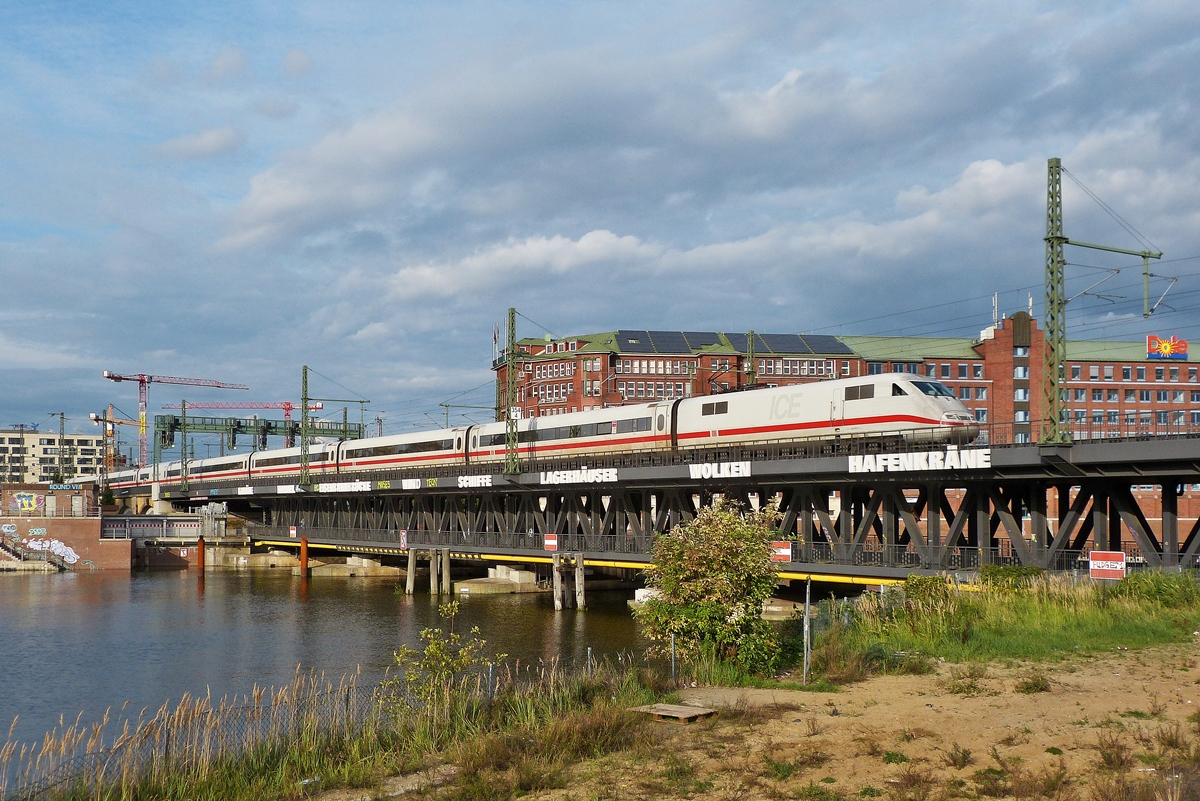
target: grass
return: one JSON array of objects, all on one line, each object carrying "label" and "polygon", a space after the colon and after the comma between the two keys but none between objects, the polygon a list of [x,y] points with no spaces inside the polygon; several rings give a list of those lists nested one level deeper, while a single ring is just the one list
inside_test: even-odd
[{"label": "grass", "polygon": [[[846,625],[841,614],[830,614],[833,622],[814,648],[814,662],[823,677],[841,683],[860,680],[870,674],[897,670],[898,654],[919,655],[955,662],[999,660],[1053,660],[1076,654],[1141,648],[1157,644],[1188,641],[1200,624],[1200,593],[1194,575],[1141,571],[1110,587],[1075,581],[1068,577],[1030,575],[972,587],[970,592],[963,591],[939,577],[912,577],[902,590],[860,596],[849,608],[851,623]],[[1020,692],[1046,692],[1051,688],[1045,677],[1033,673],[1018,685]],[[975,692],[968,681],[962,689]]]},{"label": "grass", "polygon": [[[646,723],[628,707],[659,700],[632,668],[603,665],[589,673],[566,673],[553,667],[517,674],[505,670],[491,696],[474,675],[448,679],[431,703],[413,705],[380,692],[361,694],[346,684],[331,687],[310,676],[298,675],[293,685],[270,695],[257,694],[249,707],[187,698],[175,706],[111,732],[109,721],[92,728],[76,725],[51,733],[34,748],[5,744],[0,751],[0,798],[35,785],[39,778],[59,774],[69,779],[39,796],[49,801],[93,799],[108,801],[167,799],[243,799],[288,798],[339,787],[372,787],[388,776],[412,772],[441,762],[448,754],[459,766],[459,777],[444,793],[445,799],[504,799],[564,786],[567,765],[638,745]],[[68,770],[102,750],[113,757],[93,762],[94,770]],[[247,713],[256,725],[246,726]]]}]

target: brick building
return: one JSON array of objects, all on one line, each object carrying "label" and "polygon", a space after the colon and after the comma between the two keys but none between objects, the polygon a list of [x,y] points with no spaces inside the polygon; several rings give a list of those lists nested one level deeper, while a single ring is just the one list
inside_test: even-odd
[{"label": "brick building", "polygon": [[[621,330],[552,340],[526,339],[518,342],[520,370],[516,402],[523,416],[547,416],[588,409],[741,390],[751,386],[776,386],[871,374],[910,373],[933,377],[950,387],[975,416],[990,442],[1036,442],[1043,414],[1042,365],[1043,334],[1034,318],[1020,312],[982,330],[978,338],[846,336],[755,334],[752,350],[746,333]],[[1169,432],[1200,427],[1200,378],[1197,364],[1189,361],[1185,343],[1152,337],[1147,341],[1068,341],[1063,407],[1075,438]],[[498,407],[503,404],[506,369],[503,359],[496,361]]]}]

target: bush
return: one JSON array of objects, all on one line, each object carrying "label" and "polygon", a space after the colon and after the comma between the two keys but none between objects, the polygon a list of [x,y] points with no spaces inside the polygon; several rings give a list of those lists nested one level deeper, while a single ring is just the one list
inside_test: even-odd
[{"label": "bush", "polygon": [[1156,603],[1164,607],[1182,607],[1196,605],[1200,600],[1200,591],[1195,576],[1189,573],[1169,573],[1157,570],[1143,570],[1129,574],[1111,590],[1114,595],[1125,598]]},{"label": "bush", "polygon": [[711,645],[720,659],[731,661],[750,673],[771,674],[779,659],[780,648],[775,629],[761,617],[762,605],[777,587],[776,569],[771,560],[771,547],[779,515],[773,504],[756,512],[742,513],[735,504],[722,502],[700,510],[695,519],[655,538],[653,562],[646,570],[647,585],[659,593],[635,613],[653,644],[651,652],[664,656],[673,635],[677,653],[686,659],[699,655],[705,645]]}]

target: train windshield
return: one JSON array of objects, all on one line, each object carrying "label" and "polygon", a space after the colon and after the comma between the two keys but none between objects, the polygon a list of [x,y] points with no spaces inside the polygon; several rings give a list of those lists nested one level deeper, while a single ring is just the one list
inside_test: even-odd
[{"label": "train windshield", "polygon": [[921,381],[911,381],[913,385],[926,395],[934,397],[941,397],[956,398],[955,394],[948,388],[940,383]]}]

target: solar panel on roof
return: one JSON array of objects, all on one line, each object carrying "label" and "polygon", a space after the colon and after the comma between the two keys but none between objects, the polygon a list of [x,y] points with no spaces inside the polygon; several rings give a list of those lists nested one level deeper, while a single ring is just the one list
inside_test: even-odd
[{"label": "solar panel on roof", "polygon": [[648,334],[657,352],[667,354],[678,354],[689,353],[691,349],[681,331],[649,331]]},{"label": "solar panel on roof", "polygon": [[695,332],[683,331],[682,335],[692,349],[697,350],[712,345],[720,343],[720,336],[715,332]]},{"label": "solar panel on roof", "polygon": [[837,354],[841,354],[852,355],[853,351],[834,336],[826,335],[801,335],[801,337],[809,346],[813,353],[830,355]]},{"label": "solar panel on roof", "polygon": [[653,344],[649,336],[649,332],[642,330],[618,330],[616,333],[617,345],[622,352],[637,353],[651,353],[655,352]]},{"label": "solar panel on roof", "polygon": [[762,334],[760,337],[765,343],[770,352],[778,354],[809,354],[813,352],[800,337],[794,334]]},{"label": "solar panel on roof", "polygon": [[[726,336],[735,350],[740,353],[747,353],[747,335],[743,333],[731,333]],[[763,354],[771,351],[761,335],[755,334],[755,347],[756,353]]]}]

